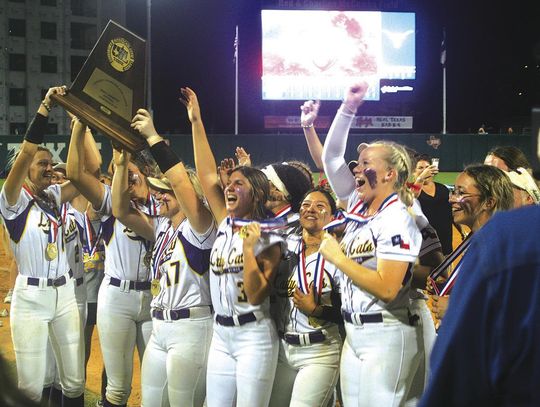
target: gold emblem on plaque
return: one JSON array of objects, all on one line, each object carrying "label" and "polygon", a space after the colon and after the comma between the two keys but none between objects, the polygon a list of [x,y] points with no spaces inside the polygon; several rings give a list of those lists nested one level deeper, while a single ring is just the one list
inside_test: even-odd
[{"label": "gold emblem on plaque", "polygon": [[151,282],[151,293],[153,297],[157,296],[160,292],[160,283],[158,279],[153,279]]},{"label": "gold emblem on plaque", "polygon": [[122,38],[113,38],[109,43],[107,50],[107,56],[110,63],[112,67],[116,70],[120,72],[124,72],[130,69],[134,62],[134,53],[130,43],[126,39]]},{"label": "gold emblem on plaque", "polygon": [[57,255],[58,255],[58,251],[57,247],[55,243],[48,243],[46,249],[46,256],[47,260],[51,261],[55,259],[56,259]]}]

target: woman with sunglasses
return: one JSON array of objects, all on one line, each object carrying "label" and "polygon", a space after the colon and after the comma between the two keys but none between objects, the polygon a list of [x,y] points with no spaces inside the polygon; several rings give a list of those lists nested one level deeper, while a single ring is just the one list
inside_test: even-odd
[{"label": "woman with sunglasses", "polygon": [[442,284],[438,284],[439,279],[459,256],[465,252],[470,242],[470,237],[482,227],[497,212],[513,208],[514,202],[513,187],[509,178],[501,169],[488,165],[471,165],[458,175],[453,191],[451,191],[449,201],[451,205],[454,224],[467,226],[471,231],[467,239],[450,254],[440,266],[431,273],[429,290],[435,294],[431,296],[433,313],[441,321],[448,306],[449,295],[452,287],[458,275],[460,262],[448,279]]},{"label": "woman with sunglasses", "polygon": [[300,216],[301,236],[290,234],[287,239],[289,254],[284,262],[288,265],[287,271],[279,274],[276,280],[276,311],[278,330],[281,337],[278,362],[270,406],[326,406],[333,396],[333,392],[339,375],[339,360],[342,343],[337,324],[341,323],[339,293],[339,275],[335,266],[324,260],[318,251],[324,232],[323,227],[331,221],[336,209],[334,198],[324,189],[318,186],[307,193],[301,203],[299,212]]},{"label": "woman with sunglasses", "polygon": [[405,184],[411,173],[411,162],[404,147],[390,142],[378,142],[360,145],[358,163],[351,173],[344,158],[347,137],[354,116],[367,90],[367,83],[360,83],[350,88],[334,120],[324,145],[323,160],[328,179],[339,199],[348,200],[348,210],[345,218],[346,226],[343,238],[340,243],[327,233],[324,237],[319,250],[327,261],[331,262],[342,272],[341,289],[342,310],[347,334],[341,357],[341,389],[345,406],[398,406],[404,403],[423,351],[409,306],[409,294],[412,269],[419,253],[422,237],[408,209],[412,202],[412,195]]}]

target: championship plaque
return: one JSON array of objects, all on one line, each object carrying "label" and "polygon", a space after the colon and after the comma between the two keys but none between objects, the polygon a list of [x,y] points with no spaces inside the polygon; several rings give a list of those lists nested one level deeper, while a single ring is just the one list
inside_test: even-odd
[{"label": "championship plaque", "polygon": [[147,146],[144,138],[130,127],[131,121],[138,109],[146,107],[146,41],[113,21],[109,21],[72,85],[65,96],[53,95],[54,101],[76,116],[82,121],[110,138],[132,152],[142,150]]}]

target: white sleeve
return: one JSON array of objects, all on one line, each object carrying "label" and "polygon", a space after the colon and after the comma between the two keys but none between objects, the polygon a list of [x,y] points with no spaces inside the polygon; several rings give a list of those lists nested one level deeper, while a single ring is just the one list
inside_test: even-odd
[{"label": "white sleeve", "polygon": [[422,237],[411,215],[407,211],[405,207],[397,210],[385,219],[387,221],[378,225],[380,229],[377,232],[377,246],[376,248],[377,258],[391,260],[409,262],[414,263],[418,256],[422,242]]},{"label": "white sleeve", "polygon": [[104,217],[110,217],[112,214],[112,200],[111,187],[107,185],[104,185],[104,190],[103,199],[100,208],[95,211],[103,218]]},{"label": "white sleeve", "polygon": [[344,157],[345,153],[349,130],[355,115],[346,113],[340,108],[337,113],[330,128],[325,141],[322,154],[323,166],[330,185],[338,198],[341,200],[347,200],[352,192],[355,188],[355,180],[349,169]]},{"label": "white sleeve", "polygon": [[57,208],[60,209],[62,204],[61,197],[61,186],[58,184],[52,184],[54,185],[50,185],[46,190],[46,193],[53,199]]},{"label": "white sleeve", "polygon": [[0,194],[0,211],[2,215],[5,219],[11,220],[16,218],[24,209],[26,209],[31,199],[28,194],[21,189],[17,201],[13,206],[9,205],[6,197],[4,188],[2,187]]}]

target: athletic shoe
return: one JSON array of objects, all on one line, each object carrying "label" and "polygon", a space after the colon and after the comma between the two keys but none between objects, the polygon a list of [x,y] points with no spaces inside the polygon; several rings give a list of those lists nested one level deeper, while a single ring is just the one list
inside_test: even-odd
[{"label": "athletic shoe", "polygon": [[0,317],[8,317],[9,314],[7,309],[4,309],[0,311]]},{"label": "athletic shoe", "polygon": [[13,289],[9,289],[9,290],[5,298],[4,299],[4,303],[11,303],[13,293]]}]

